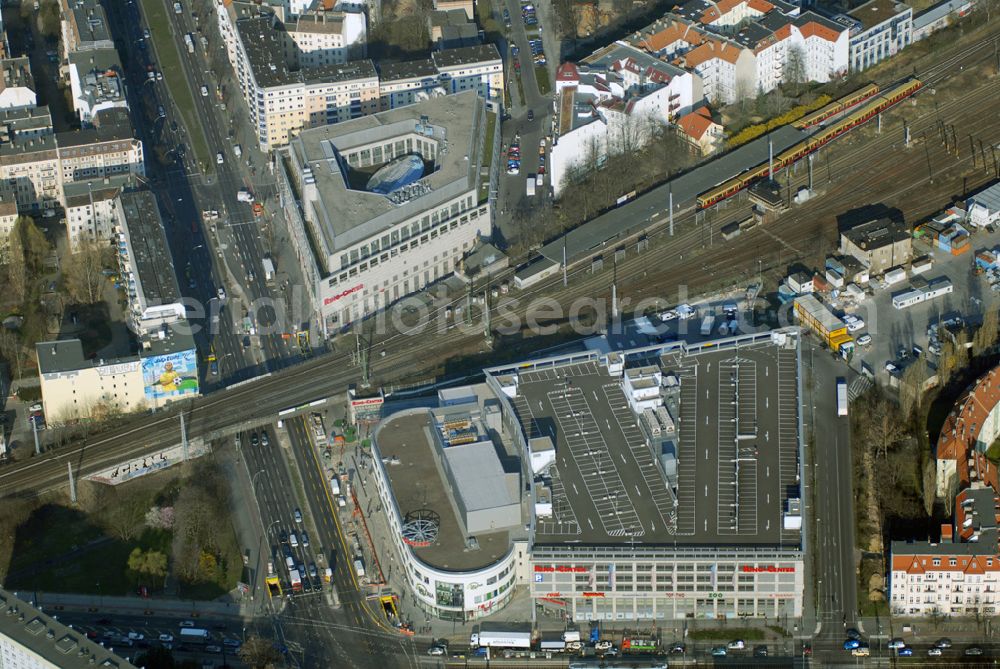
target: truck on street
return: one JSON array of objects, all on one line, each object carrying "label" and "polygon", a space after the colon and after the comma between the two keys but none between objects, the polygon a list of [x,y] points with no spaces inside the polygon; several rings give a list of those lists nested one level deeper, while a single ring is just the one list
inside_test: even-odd
[{"label": "truck on street", "polygon": [[848,416],[848,397],[846,380],[842,377],[838,377],[837,382],[837,416]]},{"label": "truck on street", "polygon": [[251,203],[255,200],[254,199],[253,195],[249,190],[244,188],[239,190],[237,194],[237,201]]},{"label": "truck on street", "polygon": [[709,336],[712,332],[714,326],[715,320],[715,315],[708,315],[704,317],[702,322],[700,331],[702,336]]},{"label": "truck on street", "polygon": [[532,174],[527,177],[526,189],[526,193],[528,197],[534,196],[536,187],[535,175]]},{"label": "truck on street", "polygon": [[529,649],[531,645],[531,631],[515,631],[493,625],[481,624],[478,632],[472,633],[470,637],[470,646],[474,648],[484,648],[489,647],[508,648]]},{"label": "truck on street", "polygon": [[191,33],[184,34],[184,39],[187,49],[189,53],[194,53],[194,44]]},{"label": "truck on street", "polygon": [[290,570],[290,580],[293,592],[302,592],[302,583],[300,574],[297,568]]}]

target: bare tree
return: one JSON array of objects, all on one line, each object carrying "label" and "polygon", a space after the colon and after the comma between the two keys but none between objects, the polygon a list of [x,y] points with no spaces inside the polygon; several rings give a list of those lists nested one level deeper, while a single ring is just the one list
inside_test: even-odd
[{"label": "bare tree", "polygon": [[10,295],[16,302],[22,303],[25,297],[27,282],[27,271],[24,244],[22,238],[22,227],[19,220],[11,231],[8,237],[7,266],[7,276]]},{"label": "bare tree", "polygon": [[988,305],[983,314],[982,323],[976,332],[973,338],[973,353],[977,356],[989,351],[997,342],[998,338],[998,326],[1000,326],[1000,312],[995,302]]},{"label": "bare tree", "polygon": [[67,258],[64,270],[64,280],[71,299],[82,304],[92,304],[98,302],[101,298],[101,289],[103,285],[105,263],[108,248],[90,240],[85,240],[79,244],[75,253]]},{"label": "bare tree", "polygon": [[797,92],[799,85],[806,81],[806,73],[805,58],[802,47],[798,45],[791,45],[787,51],[783,74],[783,83],[790,85],[793,92]]}]

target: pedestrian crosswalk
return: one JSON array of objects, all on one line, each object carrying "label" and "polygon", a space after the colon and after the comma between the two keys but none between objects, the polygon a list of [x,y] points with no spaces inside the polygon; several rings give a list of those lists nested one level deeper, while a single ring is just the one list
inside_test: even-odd
[{"label": "pedestrian crosswalk", "polygon": [[850,384],[848,388],[848,398],[849,402],[853,402],[856,399],[864,394],[872,385],[871,379],[864,375],[858,375]]}]

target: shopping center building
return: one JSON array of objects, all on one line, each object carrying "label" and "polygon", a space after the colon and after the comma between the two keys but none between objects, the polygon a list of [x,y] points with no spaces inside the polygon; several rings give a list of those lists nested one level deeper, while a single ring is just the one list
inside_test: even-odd
[{"label": "shopping center building", "polygon": [[800,483],[801,444],[799,334],[792,329],[692,345],[673,343],[623,351],[596,349],[485,370],[485,384],[442,392],[432,406],[394,413],[390,402],[373,438],[375,479],[394,534],[394,552],[406,567],[412,592],[432,616],[471,620],[503,607],[514,588],[526,588],[537,605],[573,620],[665,620],[698,617],[800,617],[805,580]]}]

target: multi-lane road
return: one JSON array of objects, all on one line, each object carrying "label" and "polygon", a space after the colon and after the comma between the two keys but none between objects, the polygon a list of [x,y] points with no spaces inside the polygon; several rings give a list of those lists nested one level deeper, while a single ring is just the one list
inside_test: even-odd
[{"label": "multi-lane road", "polygon": [[[240,435],[240,453],[244,460],[262,536],[259,549],[251,549],[251,565],[263,564],[252,585],[256,592],[264,592],[261,582],[267,561],[271,560],[286,592],[284,601],[269,600],[266,610],[276,630],[295,642],[286,642],[303,666],[319,666],[335,657],[346,666],[385,669],[416,666],[414,645],[409,638],[396,631],[383,621],[379,625],[373,624],[374,613],[366,602],[367,590],[357,579],[351,566],[350,551],[328,483],[326,471],[303,418],[285,420],[283,430],[276,432],[269,428]],[[288,593],[289,572],[285,565],[286,555],[309,570],[314,563],[319,574],[308,591]],[[325,583],[318,592],[315,582],[322,580],[322,569],[332,566],[335,591]],[[296,546],[291,544],[291,534],[296,534]],[[267,446],[260,436],[269,434]],[[308,535],[308,547],[303,540],[304,534]],[[252,434],[258,435],[256,446]]]}]

